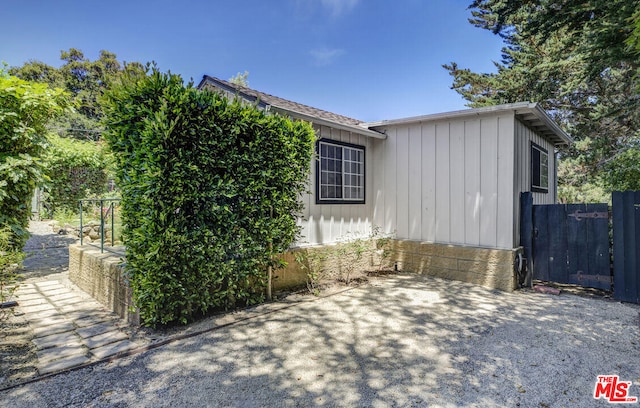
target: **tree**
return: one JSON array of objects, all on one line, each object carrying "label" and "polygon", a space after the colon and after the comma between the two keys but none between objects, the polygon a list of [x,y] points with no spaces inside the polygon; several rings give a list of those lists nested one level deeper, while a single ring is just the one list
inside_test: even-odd
[{"label": "tree", "polygon": [[591,191],[589,198],[606,197],[605,192],[622,188],[640,188],[640,180],[625,170],[631,150],[638,149],[640,117],[635,73],[638,68],[638,57],[624,42],[633,32],[629,21],[638,6],[639,1],[615,0],[611,1],[595,0],[582,1],[574,0],[477,0],[471,4],[472,14],[471,23],[481,28],[490,30],[505,40],[501,62],[496,64],[497,73],[474,73],[467,69],[461,69],[454,63],[444,66],[454,78],[453,88],[475,107],[526,100],[537,101],[552,114],[562,127],[578,142],[562,152],[563,159],[559,170],[561,199],[572,201],[581,198],[580,190]]},{"label": "tree", "polygon": [[71,96],[75,110],[69,110],[63,115],[50,125],[62,136],[72,137],[88,140],[98,140],[104,129],[100,122],[103,115],[99,99],[100,95],[125,71],[144,72],[144,66],[139,63],[120,63],[114,53],[102,49],[98,59],[94,61],[88,60],[80,50],[72,48],[67,51],[61,51],[61,59],[63,63],[59,69],[38,61],[30,61],[19,67],[12,67],[9,72],[13,75],[26,80],[45,83],[51,86],[65,89]]},{"label": "tree", "polygon": [[8,244],[10,250],[21,250],[28,236],[27,228],[30,211],[30,203],[34,189],[43,177],[40,158],[44,151],[46,143],[46,125],[50,119],[61,113],[68,105],[67,96],[62,89],[52,89],[47,85],[26,81],[0,71],[0,230],[7,228],[11,231]]},{"label": "tree", "polygon": [[[105,127],[99,122],[103,116],[103,111],[100,96],[125,73],[144,75],[144,67],[139,63],[120,63],[114,53],[102,50],[97,61],[88,60],[80,50],[72,48],[61,52],[62,67],[56,68],[39,61],[29,61],[22,66],[11,68],[10,73],[25,80],[47,84],[51,87],[64,89],[70,97],[72,106],[76,109],[68,109],[47,124],[47,128],[56,132],[61,137],[78,139],[93,142],[95,147],[51,137],[51,152],[45,156],[46,174],[51,175],[50,182],[42,185],[49,194],[46,199],[49,209],[72,208],[77,206],[77,199],[86,198],[85,192],[99,193],[106,189],[106,175],[113,172],[107,167],[113,164],[107,159],[99,143]],[[96,158],[93,165],[86,163],[92,156]],[[104,182],[104,186],[99,186],[99,182]],[[101,170],[95,166],[104,166]]]},{"label": "tree", "polygon": [[234,76],[229,79],[229,82],[233,84],[245,87],[249,87],[248,76],[249,76],[249,72],[245,70],[243,74],[239,72]]}]

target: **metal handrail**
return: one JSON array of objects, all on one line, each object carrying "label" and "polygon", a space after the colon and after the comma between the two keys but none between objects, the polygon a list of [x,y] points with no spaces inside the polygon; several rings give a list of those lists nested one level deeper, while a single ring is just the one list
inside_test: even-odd
[{"label": "metal handrail", "polygon": [[104,253],[105,231],[105,202],[107,202],[106,213],[107,218],[110,214],[111,234],[111,246],[113,247],[115,242],[114,227],[114,222],[115,218],[114,213],[114,204],[121,200],[118,198],[100,198],[98,199],[83,199],[79,200],[80,220],[80,245],[83,245],[83,238],[84,234],[83,227],[83,203],[100,203],[100,232],[101,244],[100,242],[101,253]]}]

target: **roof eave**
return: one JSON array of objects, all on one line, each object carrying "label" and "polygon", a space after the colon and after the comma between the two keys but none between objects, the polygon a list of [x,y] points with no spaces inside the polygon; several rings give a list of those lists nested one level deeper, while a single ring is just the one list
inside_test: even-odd
[{"label": "roof eave", "polygon": [[386,139],[387,135],[381,132],[364,127],[358,126],[352,126],[335,122],[292,110],[276,106],[277,105],[270,105],[270,111],[273,111],[299,119],[319,125],[331,127],[335,129],[343,130],[356,133],[361,135],[378,139]]},{"label": "roof eave", "polygon": [[364,125],[371,129],[380,128],[393,125],[404,125],[414,123],[453,119],[457,118],[478,116],[491,113],[512,111],[523,122],[547,138],[557,147],[571,144],[574,140],[562,130],[537,103],[523,102],[491,106],[425,115],[375,122],[365,123]]},{"label": "roof eave", "polygon": [[552,120],[546,112],[537,104],[530,104],[529,106],[522,109],[516,109],[515,112],[516,117],[538,133],[552,142],[557,147],[567,146],[573,143],[573,139],[558,126],[556,122]]}]

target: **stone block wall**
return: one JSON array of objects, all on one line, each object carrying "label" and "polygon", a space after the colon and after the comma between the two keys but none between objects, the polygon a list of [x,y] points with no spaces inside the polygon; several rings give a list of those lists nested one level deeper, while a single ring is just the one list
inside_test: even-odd
[{"label": "stone block wall", "polygon": [[[300,288],[304,288],[307,284],[309,271],[313,270],[319,275],[320,281],[333,280],[344,280],[356,278],[367,272],[391,267],[389,255],[384,253],[384,249],[376,247],[377,239],[361,240],[356,244],[350,243],[341,243],[328,245],[296,248],[282,255],[280,259],[284,260],[288,264],[285,268],[274,271],[273,292]],[[360,257],[355,254],[355,249],[361,252]]]},{"label": "stone block wall", "polygon": [[69,250],[69,277],[72,282],[107,308],[117,314],[130,324],[139,324],[139,317],[137,313],[131,311],[132,303],[132,292],[123,274],[122,260],[124,252],[124,247],[116,247],[111,250],[101,253],[99,249],[91,246],[70,245]]},{"label": "stone block wall", "polygon": [[[353,254],[354,245],[347,243],[294,249],[280,257],[287,262],[286,268],[275,270],[272,282],[274,293],[307,287],[310,267],[321,275],[321,280],[339,279],[344,280],[348,272],[351,279],[356,278],[366,272],[393,269],[461,281],[511,292],[517,287],[513,264],[519,249],[508,250],[459,246],[406,240],[389,239],[384,248],[380,248],[376,240],[362,241],[356,246],[362,254],[358,257]],[[70,245],[69,250],[69,276],[71,281],[106,307],[116,313],[131,324],[139,324],[139,316],[132,312],[132,292],[123,274],[122,260],[125,247],[116,247],[103,253],[93,246]]]},{"label": "stone block wall", "polygon": [[514,270],[514,260],[519,249],[509,250],[461,246],[395,239],[391,243],[391,259],[398,270],[428,275],[448,279],[461,281],[506,291],[512,291],[517,288]]}]

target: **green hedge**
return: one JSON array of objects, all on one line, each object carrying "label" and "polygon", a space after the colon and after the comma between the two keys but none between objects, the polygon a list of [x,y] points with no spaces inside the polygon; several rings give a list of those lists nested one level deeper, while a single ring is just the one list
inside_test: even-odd
[{"label": "green hedge", "polygon": [[101,144],[91,141],[82,141],[75,139],[65,138],[52,134],[48,137],[50,145],[44,158],[45,173],[48,177],[47,187],[48,197],[47,201],[50,206],[51,211],[60,210],[78,211],[78,200],[92,196],[101,196],[107,191],[108,171],[111,163],[110,158]]},{"label": "green hedge", "polygon": [[271,261],[271,253],[285,252],[297,236],[296,215],[302,210],[301,195],[306,190],[313,149],[314,132],[310,124],[264,113],[254,107],[230,101],[218,94],[196,90],[191,83],[185,87],[180,76],[153,71],[144,78],[130,78],[106,93],[104,101],[107,132],[105,136],[116,156],[118,183],[121,189],[127,264],[126,268],[143,323],[152,326],[174,322],[184,323],[209,311],[263,301],[266,278],[266,267]]},{"label": "green hedge", "polygon": [[40,159],[46,146],[46,123],[68,106],[67,96],[62,90],[49,88],[46,84],[33,83],[8,75],[0,67],[0,228],[10,230],[6,245],[12,250],[21,250],[28,237],[27,227],[31,209],[31,201],[35,187],[42,179],[42,164]]}]

